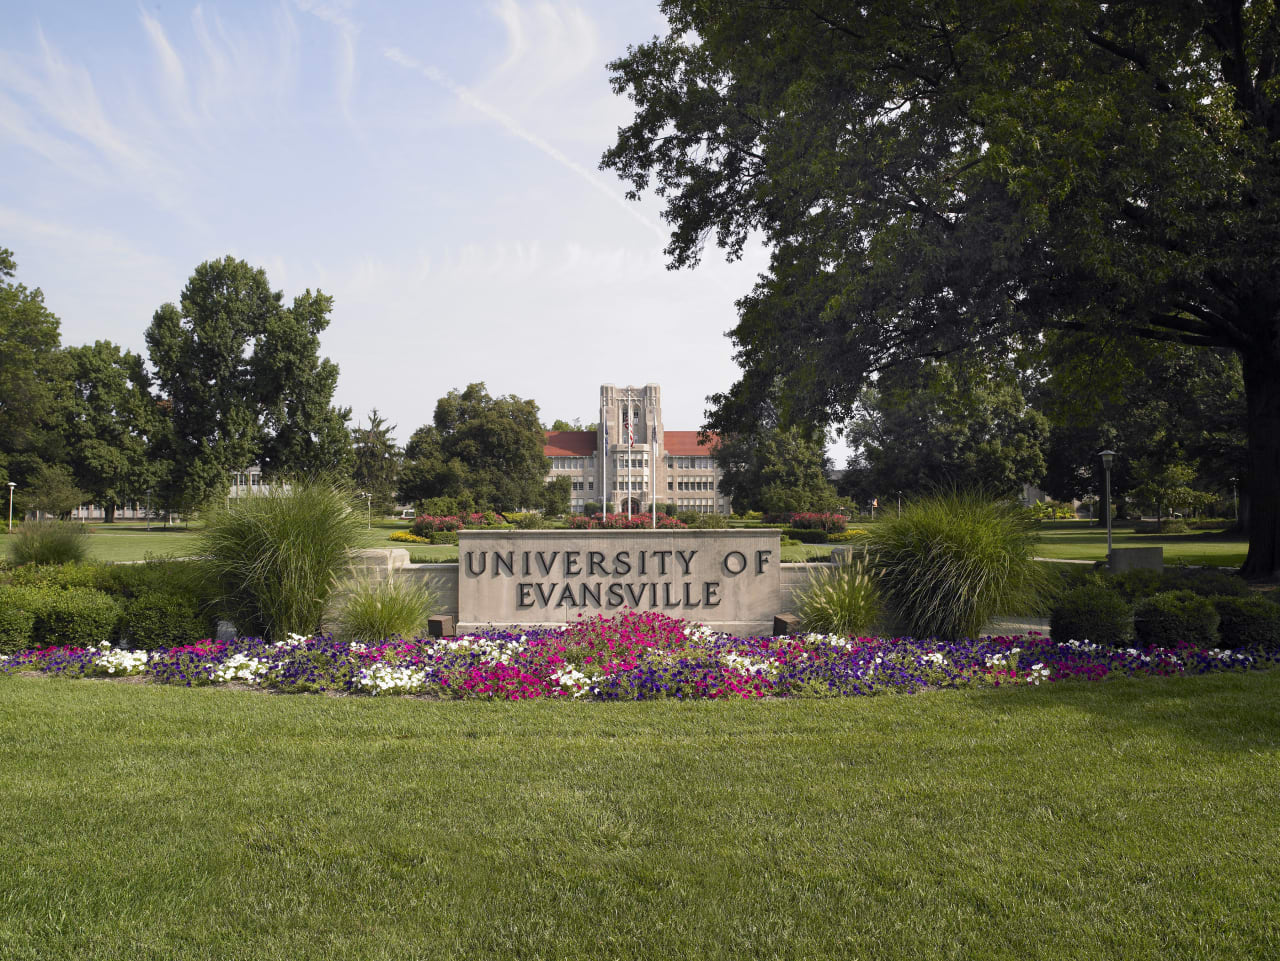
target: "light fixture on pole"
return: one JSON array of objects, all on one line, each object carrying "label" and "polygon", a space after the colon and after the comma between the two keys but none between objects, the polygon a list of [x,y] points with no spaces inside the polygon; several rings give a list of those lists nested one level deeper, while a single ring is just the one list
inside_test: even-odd
[{"label": "light fixture on pole", "polygon": [[357,496],[361,496],[365,498],[367,503],[367,530],[371,530],[371,500],[372,494],[369,492],[361,491],[357,491]]},{"label": "light fixture on pole", "polygon": [[13,498],[14,490],[16,486],[15,482],[10,481],[7,485],[9,489],[9,502],[8,525],[8,530],[11,534],[12,528]]},{"label": "light fixture on pole", "polygon": [[1107,535],[1107,557],[1109,562],[1112,551],[1112,528],[1110,486],[1111,469],[1116,452],[1109,450],[1105,450],[1099,453],[1104,469],[1104,493],[1103,510],[1106,521]]}]

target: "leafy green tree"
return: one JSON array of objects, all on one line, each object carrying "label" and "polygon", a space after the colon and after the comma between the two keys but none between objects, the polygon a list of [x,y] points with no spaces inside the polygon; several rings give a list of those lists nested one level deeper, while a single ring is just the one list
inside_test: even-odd
[{"label": "leafy green tree", "polygon": [[479,504],[503,512],[544,503],[544,486],[550,463],[544,454],[544,436],[535,402],[513,396],[490,397],[483,383],[473,383],[461,391],[455,389],[437,402],[433,422],[416,430],[406,446],[404,467],[400,482],[401,497],[414,502],[437,496],[458,496],[466,492]]},{"label": "leafy green tree", "polygon": [[70,465],[76,483],[96,505],[102,507],[106,523],[114,522],[117,505],[140,498],[162,475],[162,465],[150,457],[152,440],[165,428],[163,415],[150,391],[150,380],[140,355],[124,350],[108,341],[98,341],[91,345],[67,348],[64,352],[70,372],[72,389],[64,411],[64,433]]},{"label": "leafy green tree", "polygon": [[76,486],[71,470],[65,464],[50,465],[46,464],[39,467],[30,479],[31,492],[25,500],[25,504],[32,509],[64,518],[68,517],[72,511],[89,500],[89,495]]},{"label": "leafy green tree", "polygon": [[826,476],[826,461],[819,436],[795,426],[787,428],[774,427],[724,437],[714,449],[716,460],[722,471],[720,492],[729,498],[736,513],[757,510],[775,513],[829,509],[835,506],[837,499],[836,491]]},{"label": "leafy green tree", "polygon": [[1138,480],[1132,492],[1135,500],[1153,507],[1157,522],[1162,522],[1166,509],[1170,511],[1203,509],[1217,500],[1215,495],[1194,489],[1195,471],[1190,465],[1177,463],[1169,464],[1143,460],[1135,464],[1134,472]]},{"label": "leafy green tree", "polygon": [[558,477],[545,483],[541,505],[541,509],[545,517],[558,517],[569,513],[571,505],[571,480],[567,477]]},{"label": "leafy green tree", "polygon": [[45,307],[42,291],[13,281],[17,269],[11,251],[0,247],[0,480],[28,487],[37,471],[45,464],[61,460],[64,448],[58,423],[66,395],[67,370],[60,348],[59,319]]},{"label": "leafy green tree", "polygon": [[708,427],[727,433],[775,393],[787,420],[847,421],[868,376],[897,362],[1064,328],[1234,351],[1241,358],[1249,451],[1246,487],[1252,499],[1246,574],[1268,577],[1280,571],[1280,293],[1273,280],[1280,265],[1280,97],[1280,31],[1272,4],[1219,0],[1087,2],[1083,0],[961,0],[948,4],[911,0],[889,3],[663,0],[670,30],[611,64],[614,89],[634,100],[635,116],[602,160],[640,192],[652,186],[665,198],[673,266],[695,265],[708,236],[737,256],[750,236],[760,235],[771,249],[771,264],[751,294],[742,299],[734,338],[744,378],[716,403]]},{"label": "leafy green tree", "polygon": [[165,498],[192,507],[224,494],[231,472],[259,462],[267,476],[349,470],[350,440],[345,424],[350,412],[330,406],[339,370],[335,364],[318,356],[319,334],[327,327],[332,298],[309,289],[286,308],[281,292],[271,290],[264,271],[228,256],[198,266],[183,291],[178,305],[167,303],[158,309],[145,335],[157,383],[169,407],[172,429],[169,441],[173,469],[166,483]]},{"label": "leafy green tree", "polygon": [[1023,394],[1019,373],[1011,363],[992,365],[973,360],[924,360],[903,363],[885,371],[872,386],[863,391],[859,414],[845,426],[846,439],[854,451],[840,485],[841,492],[860,501],[901,492],[915,496],[951,485],[1002,495],[1017,495],[1024,484],[1037,483],[1045,471],[1044,451],[1050,429],[1045,417],[1030,407]]},{"label": "leafy green tree", "polygon": [[352,478],[356,487],[372,494],[372,509],[383,514],[391,513],[395,506],[395,493],[401,457],[401,453],[392,436],[396,425],[388,425],[375,408],[370,413],[368,427],[358,426],[352,431],[354,463]]}]

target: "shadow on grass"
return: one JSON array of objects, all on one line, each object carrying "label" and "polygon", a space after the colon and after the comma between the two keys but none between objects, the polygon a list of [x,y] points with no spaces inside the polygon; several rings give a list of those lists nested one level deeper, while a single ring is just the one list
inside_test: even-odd
[{"label": "shadow on grass", "polygon": [[1054,709],[1074,710],[1091,715],[1098,721],[1101,736],[1125,740],[1155,732],[1178,735],[1201,746],[1226,753],[1280,750],[1280,668],[1270,670],[1167,677],[1115,678],[1097,682],[1069,681],[1040,687],[1034,691],[1002,689],[975,691],[972,702],[977,707],[1014,715]]}]

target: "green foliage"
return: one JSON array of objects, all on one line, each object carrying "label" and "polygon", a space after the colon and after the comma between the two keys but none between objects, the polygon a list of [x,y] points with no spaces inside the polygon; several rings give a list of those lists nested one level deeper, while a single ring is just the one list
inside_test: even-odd
[{"label": "green foliage", "polygon": [[550,461],[543,454],[545,435],[539,421],[537,403],[513,396],[490,397],[483,383],[472,383],[463,391],[454,390],[437,402],[433,422],[415,431],[405,449],[405,463],[399,483],[402,500],[415,501],[442,496],[470,499],[476,505],[502,511],[541,505],[545,499],[544,489]]},{"label": "green foliage", "polygon": [[65,465],[52,465],[46,464],[39,467],[28,481],[31,489],[26,502],[30,508],[62,518],[68,517],[74,509],[88,501],[89,495],[76,486],[71,470]]},{"label": "green foliage", "polygon": [[1118,648],[1129,642],[1133,634],[1133,617],[1131,608],[1120,595],[1101,584],[1095,582],[1076,587],[1065,592],[1052,604],[1050,618],[1050,633],[1053,641],[1062,642],[1070,640],[1085,641]]},{"label": "green foliage", "polygon": [[1162,571],[1150,570],[1132,570],[1116,575],[1109,575],[1106,580],[1109,587],[1131,602],[1165,592],[1187,590],[1204,597],[1221,595],[1246,596],[1251,592],[1248,585],[1242,578],[1230,573],[1209,569],[1172,567]]},{"label": "green foliage", "polygon": [[71,385],[62,430],[75,483],[85,492],[84,498],[103,508],[108,521],[114,518],[116,506],[134,498],[140,499],[163,475],[162,468],[149,457],[149,443],[162,437],[167,429],[165,416],[150,391],[150,379],[144,367],[142,357],[104,340],[90,345],[67,348],[65,352],[70,371]]},{"label": "green foliage", "polygon": [[1222,646],[1230,649],[1257,647],[1269,650],[1280,650],[1280,604],[1256,595],[1247,597],[1229,596],[1218,596],[1210,599],[1219,617],[1218,631]]},{"label": "green foliage", "polygon": [[795,597],[804,630],[812,632],[857,636],[869,634],[881,616],[882,608],[866,550],[859,557],[847,556],[829,565],[818,567],[811,571],[808,583]]},{"label": "green foliage", "polygon": [[712,450],[722,473],[719,491],[730,499],[735,512],[757,509],[773,513],[828,510],[834,507],[837,501],[835,490],[826,477],[821,434],[796,427],[744,431],[723,437]]},{"label": "green foliage", "polygon": [[323,480],[295,481],[288,492],[273,488],[269,493],[245,499],[210,516],[200,538],[201,554],[218,589],[218,600],[223,612],[242,635],[259,635],[279,641],[292,633],[309,635],[319,630],[340,576],[349,564],[349,553],[360,541],[364,519],[346,490]]},{"label": "green foliage", "polygon": [[869,543],[878,574],[878,584],[887,608],[913,636],[952,639],[976,636],[994,616],[1036,609],[1047,582],[1045,572],[1031,559],[1036,539],[1035,524],[1012,502],[994,501],[977,492],[950,491],[916,499],[904,507],[902,515],[881,521],[870,534]]},{"label": "green foliage", "polygon": [[[0,610],[21,611],[31,615],[29,634],[21,646],[26,647],[53,645],[88,647],[115,639],[120,615],[118,602],[106,593],[83,587],[64,588],[27,586],[0,587]],[[10,615],[5,620],[8,642],[12,644],[21,633],[27,618],[21,615]]]},{"label": "green foliage", "polygon": [[[98,563],[65,562],[67,563],[29,564],[13,569],[8,575],[10,583],[16,586],[58,589],[73,587],[84,587],[113,593],[117,568],[113,565]],[[127,567],[134,565],[121,565]]]},{"label": "green foliage", "polygon": [[186,595],[164,592],[154,592],[135,597],[124,603],[121,624],[122,641],[131,648],[147,650],[190,644],[214,636],[212,624],[209,617],[202,614],[197,603]]},{"label": "green foliage", "polygon": [[338,375],[337,365],[319,356],[319,334],[328,327],[332,297],[307,290],[285,307],[282,292],[271,290],[265,272],[229,256],[199,265],[182,291],[179,304],[166,303],[157,310],[145,335],[158,385],[171,406],[171,434],[156,450],[171,464],[168,478],[161,485],[161,501],[188,509],[223,496],[231,472],[258,462],[267,475],[279,477],[293,472],[349,469],[350,441],[345,422],[351,412],[330,406]]},{"label": "green foliage", "polygon": [[457,531],[433,531],[429,536],[431,545],[452,545],[456,546],[459,542]]},{"label": "green foliage", "polygon": [[14,588],[0,586],[0,655],[10,655],[33,646],[35,619],[35,612],[15,603]]},{"label": "green foliage", "polygon": [[1217,645],[1219,616],[1211,601],[1188,590],[1179,590],[1156,594],[1139,602],[1134,608],[1134,625],[1136,641],[1142,646],[1175,647],[1182,642],[1201,647],[1213,647]]},{"label": "green foliage", "polygon": [[45,307],[42,290],[11,282],[17,269],[11,251],[0,246],[0,482],[13,481],[19,485],[17,501],[20,510],[32,476],[41,465],[61,459],[64,446],[58,432],[60,417],[68,393],[66,362],[59,349],[59,319]]},{"label": "green foliage", "polygon": [[336,636],[343,640],[376,643],[395,637],[414,638],[423,636],[429,617],[439,605],[438,595],[423,582],[399,578],[381,580],[361,579],[350,584],[337,621]]},{"label": "green foliage", "polygon": [[14,527],[13,532],[8,538],[8,555],[11,563],[15,565],[35,564],[40,565],[64,564],[82,561],[87,554],[89,533],[82,524],[63,521],[28,521]]},{"label": "green foliage", "polygon": [[1085,333],[1094,352],[1134,335],[1233,352],[1241,359],[1251,463],[1269,466],[1249,472],[1250,575],[1280,572],[1280,393],[1273,388],[1280,357],[1280,308],[1257,293],[1258,279],[1277,272],[1280,162],[1280,35],[1265,8],[1243,5],[960,0],[941,8],[920,3],[768,5],[668,0],[666,34],[638,44],[610,65],[615,92],[629,98],[635,113],[602,160],[639,194],[652,188],[664,199],[673,267],[696,265],[708,237],[735,255],[758,236],[773,253],[753,292],[739,300],[739,323],[731,334],[744,375],[726,394],[715,396],[707,427],[723,435],[757,421],[770,404],[796,421],[844,422],[866,383],[888,367],[978,343],[995,354],[1067,326]]},{"label": "green foliage", "polygon": [[830,534],[826,531],[818,529],[798,528],[785,528],[782,535],[798,543],[817,544],[824,544],[830,542]]},{"label": "green foliage", "polygon": [[724,515],[712,513],[703,514],[700,513],[690,526],[694,529],[725,529],[729,527],[728,518]]},{"label": "green foliage", "polygon": [[559,517],[569,513],[571,504],[571,479],[566,476],[561,476],[545,483],[540,504],[543,515],[547,517]]},{"label": "green foliage", "polygon": [[979,358],[965,357],[946,360],[921,360],[902,364],[885,372],[860,396],[857,415],[846,425],[846,442],[854,451],[840,485],[840,493],[861,502],[899,492],[914,496],[947,484],[984,489],[1010,496],[1019,493],[1023,484],[1039,482],[1045,468],[1044,452],[1049,432],[1047,419],[1028,405],[1017,370],[1008,358],[986,364]]},{"label": "green foliage", "polygon": [[395,505],[395,492],[401,457],[400,451],[391,436],[396,427],[387,423],[374,407],[370,414],[368,427],[357,426],[352,432],[353,462],[353,483],[358,489],[372,494],[371,508],[374,513],[384,515],[391,513]]}]

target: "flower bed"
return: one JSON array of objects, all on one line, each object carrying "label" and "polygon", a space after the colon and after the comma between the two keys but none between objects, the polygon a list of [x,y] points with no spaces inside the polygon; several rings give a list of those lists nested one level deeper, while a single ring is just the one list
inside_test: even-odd
[{"label": "flower bed", "polygon": [[1056,643],[1042,635],[985,638],[951,644],[905,638],[858,638],[824,635],[740,638],[656,614],[631,612],[612,618],[585,619],[567,627],[518,633],[496,632],[441,639],[392,640],[376,646],[296,636],[274,643],[248,638],[225,643],[212,641],[149,652],[114,651],[105,643],[97,648],[50,647],[0,658],[0,673],[35,671],[67,677],[144,675],[157,682],[189,686],[234,682],[286,693],[321,691],[351,694],[421,694],[442,697],[517,699],[540,697],[572,697],[596,700],[674,698],[826,697],[918,692],[926,689],[1053,683],[1068,680],[1100,680],[1110,676],[1162,675],[1265,668],[1280,663],[1280,653],[1210,649],[1115,649],[1083,641]]}]

